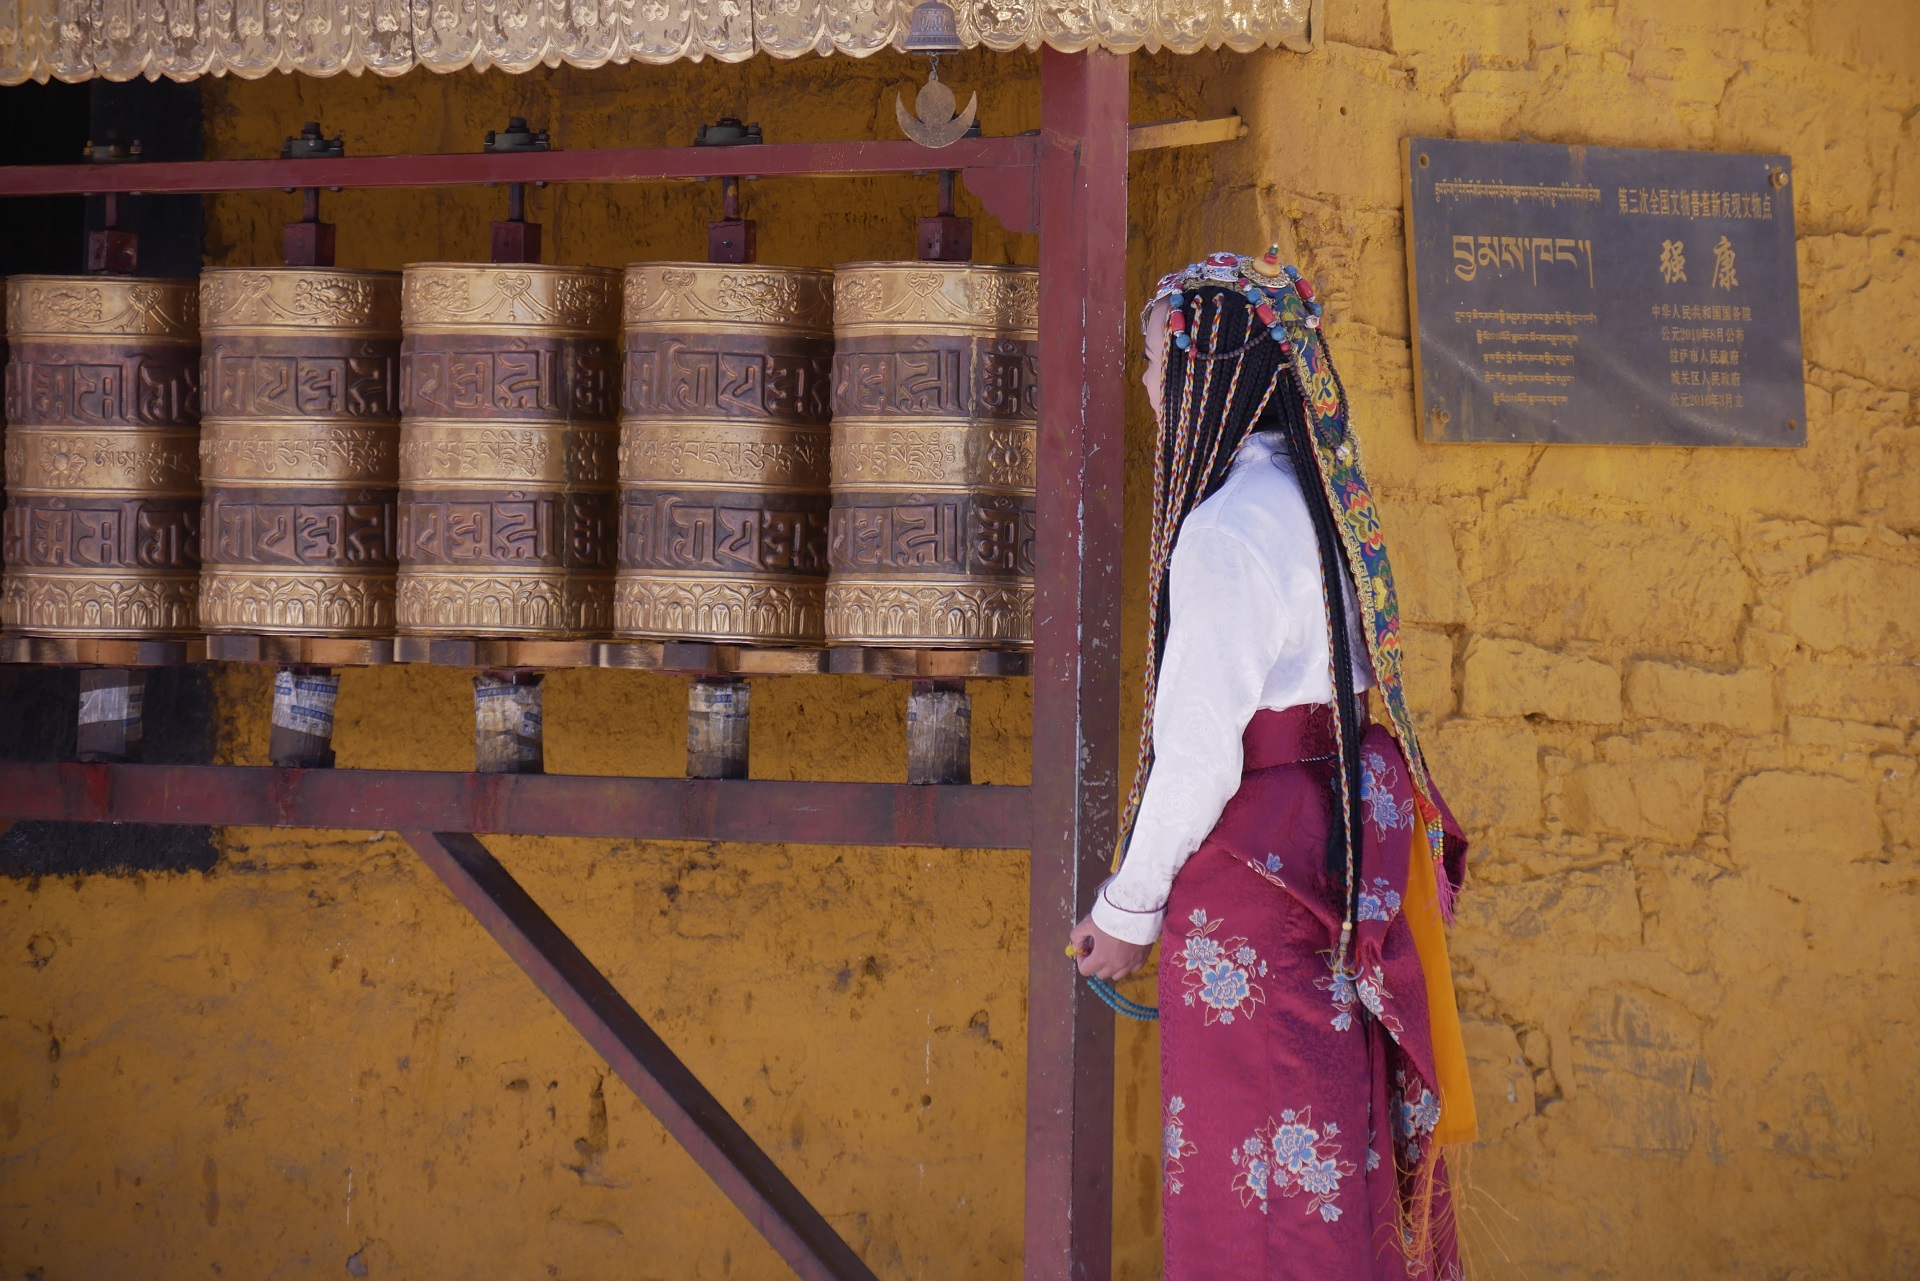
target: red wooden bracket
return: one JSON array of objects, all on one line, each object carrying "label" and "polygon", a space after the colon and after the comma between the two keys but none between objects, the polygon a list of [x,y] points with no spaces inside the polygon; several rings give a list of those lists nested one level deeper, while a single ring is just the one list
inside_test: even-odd
[{"label": "red wooden bracket", "polygon": [[878,1281],[871,1270],[611,983],[477,839],[468,833],[405,831],[404,839],[720,1188],[804,1281]]}]

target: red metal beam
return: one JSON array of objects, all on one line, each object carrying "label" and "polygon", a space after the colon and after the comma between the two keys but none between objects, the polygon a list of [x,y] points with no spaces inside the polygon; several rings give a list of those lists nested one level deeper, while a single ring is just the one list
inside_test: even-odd
[{"label": "red metal beam", "polygon": [[877,1281],[876,1276],[618,991],[475,837],[464,833],[406,831],[404,838],[484,927],[804,1281]]},{"label": "red metal beam", "polygon": [[551,775],[511,775],[379,770],[0,762],[0,821],[53,820],[392,830],[416,829],[636,839],[971,848],[1024,848],[1031,838],[1027,787],[941,786],[753,780],[732,781]]},{"label": "red metal beam", "polygon": [[1062,954],[1068,933],[1107,873],[1116,828],[1122,479],[1128,76],[1127,57],[1098,51],[1068,55],[1043,47],[1040,256],[1041,414],[1039,446],[1036,641],[1033,701],[1033,830],[1030,890],[1025,1275],[1028,1281],[1107,1281],[1112,1254],[1113,1022]]},{"label": "red metal beam", "polygon": [[267,159],[155,162],[132,165],[26,165],[0,168],[0,195],[17,196],[106,193],[199,193],[315,187],[417,187],[516,182],[633,182],[738,176],[856,175],[960,169],[1031,169],[1038,152],[1039,138],[1028,136],[966,138],[939,150],[903,140],[777,143],[735,148],[693,147],[615,148],[565,151],[372,156],[298,160]]},{"label": "red metal beam", "polygon": [[76,165],[0,167],[0,197],[98,193],[203,193],[319,187],[417,187],[515,182],[645,182],[739,176],[846,176],[959,169],[976,198],[1011,232],[1032,232],[1037,218],[1034,171],[1040,141],[1038,136],[966,138],[939,150],[902,140],[764,144],[747,148],[679,147],[594,149],[575,151],[398,155],[299,160],[268,159],[159,162],[114,166]]}]

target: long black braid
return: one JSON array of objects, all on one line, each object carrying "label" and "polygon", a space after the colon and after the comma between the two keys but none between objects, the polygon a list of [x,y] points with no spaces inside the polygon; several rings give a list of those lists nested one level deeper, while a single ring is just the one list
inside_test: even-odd
[{"label": "long black braid", "polygon": [[[1307,424],[1295,381],[1295,395],[1288,401],[1292,413],[1274,414],[1270,407],[1267,419],[1281,419],[1269,426],[1264,419],[1261,429],[1280,431],[1315,530],[1323,583],[1329,611],[1332,676],[1344,759],[1339,763],[1346,780],[1345,795],[1350,809],[1347,823],[1330,822],[1326,853],[1328,877],[1338,877],[1344,868],[1348,833],[1361,833],[1363,817],[1360,778],[1361,723],[1359,697],[1355,687],[1347,609],[1349,574],[1334,514],[1320,479]],[[1330,776],[1333,814],[1337,814],[1342,791],[1339,778]],[[1358,895],[1358,877],[1355,884],[1345,887],[1350,899]]]}]

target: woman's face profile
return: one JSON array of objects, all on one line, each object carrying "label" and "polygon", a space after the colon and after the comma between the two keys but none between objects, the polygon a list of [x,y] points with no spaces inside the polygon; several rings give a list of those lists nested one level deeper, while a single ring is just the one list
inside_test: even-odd
[{"label": "woman's face profile", "polygon": [[1165,333],[1170,304],[1164,299],[1152,306],[1143,329],[1145,346],[1146,367],[1141,380],[1157,419],[1163,410]]}]

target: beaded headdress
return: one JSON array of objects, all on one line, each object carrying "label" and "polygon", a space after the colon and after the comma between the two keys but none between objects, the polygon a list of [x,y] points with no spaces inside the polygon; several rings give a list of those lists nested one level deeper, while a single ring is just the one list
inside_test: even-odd
[{"label": "beaded headdress", "polygon": [[[1443,868],[1447,845],[1442,815],[1415,732],[1402,679],[1399,605],[1375,505],[1363,469],[1358,442],[1350,430],[1347,400],[1321,332],[1322,307],[1312,287],[1293,266],[1280,263],[1277,245],[1258,258],[1219,252],[1163,278],[1142,314],[1143,331],[1156,305],[1167,304],[1166,361],[1223,362],[1261,341],[1278,343],[1284,369],[1291,369],[1302,399],[1315,477],[1325,496],[1361,622],[1370,663],[1389,728],[1404,752],[1414,790],[1415,812],[1435,866],[1443,916],[1452,920],[1452,880]],[[1184,432],[1190,406],[1169,404],[1161,415],[1158,452],[1175,470],[1169,477],[1156,470],[1149,568],[1150,630],[1165,626],[1159,612],[1173,544],[1183,515],[1167,497],[1182,488],[1182,469],[1212,467],[1211,460],[1193,460],[1169,433]],[[1244,299],[1258,325],[1248,325],[1246,346],[1219,352],[1194,341],[1201,322],[1195,300],[1201,290],[1232,292]],[[1152,759],[1151,732],[1158,664],[1148,661],[1139,757],[1121,826],[1123,848],[1136,818]],[[1358,851],[1358,772],[1342,768],[1338,784],[1348,855],[1348,889],[1355,888],[1351,861]],[[1255,418],[1284,380],[1276,370],[1272,386],[1265,389]],[[1337,759],[1346,762],[1359,744],[1336,741]],[[1329,632],[1346,612],[1329,601]],[[1329,645],[1330,655],[1344,652],[1344,627],[1340,641]],[[1236,362],[1232,376],[1237,382],[1242,362]]]}]

